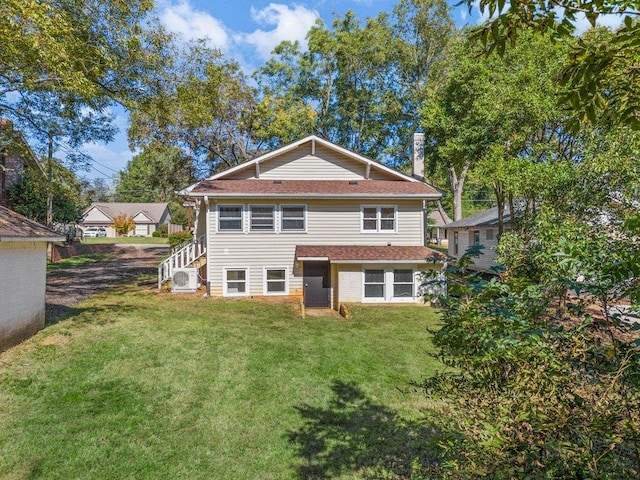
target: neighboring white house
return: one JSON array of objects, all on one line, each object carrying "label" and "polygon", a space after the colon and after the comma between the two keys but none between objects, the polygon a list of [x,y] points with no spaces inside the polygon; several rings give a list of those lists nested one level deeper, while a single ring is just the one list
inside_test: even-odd
[{"label": "neighboring white house", "polygon": [[[480,244],[483,248],[481,255],[473,259],[475,269],[489,272],[492,268],[496,266],[495,260],[496,256],[495,247],[498,241],[498,207],[494,207],[476,214],[448,224],[443,227],[447,230],[449,256],[456,258],[460,258],[466,251],[469,247],[475,244]],[[510,212],[508,207],[506,207],[503,218],[505,230],[509,228],[511,217]]]},{"label": "neighboring white house", "polygon": [[448,244],[447,231],[445,227],[448,224],[452,222],[452,221],[442,206],[440,202],[437,202],[434,208],[428,212],[428,234],[429,242],[440,245],[447,246]]},{"label": "neighboring white house", "polygon": [[127,236],[141,236],[150,237],[157,230],[160,225],[170,223],[171,218],[168,203],[105,203],[93,203],[84,211],[81,223],[81,228],[94,227],[105,227],[108,237],[116,237],[117,233],[112,226],[114,219],[120,215],[124,215],[133,217],[135,223],[135,227]]},{"label": "neighboring white house", "polygon": [[[179,252],[159,268],[160,282],[201,255],[207,260],[200,272],[210,294],[216,296],[302,296],[306,307],[337,308],[344,302],[421,302],[422,271],[442,268],[443,256],[425,246],[425,221],[428,202],[440,199],[441,193],[423,181],[423,160],[419,156],[414,162],[414,177],[409,176],[315,136],[311,136],[210,177],[179,192],[196,203],[196,246],[189,252]],[[187,261],[175,261],[186,255]]]},{"label": "neighboring white house", "polygon": [[45,326],[45,305],[47,246],[48,242],[63,242],[65,237],[0,205],[0,351],[16,344],[32,335]]}]

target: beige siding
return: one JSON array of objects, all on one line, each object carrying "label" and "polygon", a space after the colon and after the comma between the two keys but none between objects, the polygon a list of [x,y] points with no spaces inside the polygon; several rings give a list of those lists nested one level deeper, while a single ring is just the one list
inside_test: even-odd
[{"label": "beige siding", "polygon": [[[260,232],[249,232],[249,205],[259,204],[230,200],[218,204],[244,204],[244,232],[225,232],[217,233],[217,208],[215,203],[210,204],[209,218],[208,277],[211,281],[212,295],[222,295],[223,267],[249,267],[249,294],[261,296],[263,287],[264,266],[289,267],[289,295],[302,295],[302,275],[294,261],[296,245],[386,245],[390,243],[394,245],[423,245],[421,222],[422,218],[422,201],[401,201],[393,203],[398,207],[397,233],[361,233],[360,207],[364,202],[352,200],[315,200],[306,202],[307,232]],[[276,225],[280,224],[276,205]],[[261,202],[266,205],[272,205],[272,202]],[[301,205],[299,201],[290,205]]]},{"label": "beige siding", "polygon": [[102,222],[106,225],[111,223],[111,219],[105,215],[99,210],[96,208],[92,208],[87,214],[83,222],[86,223],[98,223]]},{"label": "beige siding", "polygon": [[[350,158],[339,153],[318,145],[313,155],[309,143],[299,148],[268,160],[260,164],[260,179],[296,180],[360,180],[365,178],[367,167],[365,163]],[[256,178],[256,167],[252,165],[224,178],[229,179],[251,179]],[[371,170],[371,178],[381,180],[397,180],[398,178],[375,168],[375,165]]]},{"label": "beige siding", "polygon": [[45,315],[46,259],[46,244],[30,242],[0,242],[0,306],[0,351],[21,341],[44,327]]}]

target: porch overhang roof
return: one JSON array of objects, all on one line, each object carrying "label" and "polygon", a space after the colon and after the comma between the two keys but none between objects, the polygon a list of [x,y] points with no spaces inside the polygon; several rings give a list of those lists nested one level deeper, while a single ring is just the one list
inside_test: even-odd
[{"label": "porch overhang roof", "polygon": [[295,255],[297,261],[327,261],[331,263],[405,263],[442,263],[447,258],[442,253],[424,246],[389,246],[335,245],[318,246],[314,245],[297,245]]}]

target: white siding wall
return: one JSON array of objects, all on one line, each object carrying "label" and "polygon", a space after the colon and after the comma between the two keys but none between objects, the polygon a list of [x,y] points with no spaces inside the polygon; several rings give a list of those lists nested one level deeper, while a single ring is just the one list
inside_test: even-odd
[{"label": "white siding wall", "polygon": [[[276,225],[279,225],[278,205],[306,205],[307,232],[249,232],[249,206],[258,204],[273,205],[273,202],[258,202],[248,203],[242,200],[231,200],[217,203],[211,202],[209,212],[208,278],[211,283],[211,295],[222,295],[223,267],[249,267],[249,294],[261,296],[263,287],[263,266],[289,267],[289,295],[302,295],[302,273],[295,268],[295,245],[385,245],[389,242],[393,245],[422,245],[422,201],[410,201],[384,202],[385,205],[396,205],[398,209],[397,233],[361,233],[361,205],[365,204],[370,205],[375,203],[356,200],[313,200],[305,202],[276,203]],[[217,233],[217,205],[244,205],[244,232],[225,232]]]},{"label": "white siding wall", "polygon": [[1,242],[0,247],[0,350],[19,342],[44,327],[45,315],[46,259],[46,244],[30,242]]},{"label": "white siding wall", "polygon": [[338,265],[338,279],[339,293],[337,297],[338,303],[358,302],[362,302],[362,293],[363,271],[361,265]]},{"label": "white siding wall", "polygon": [[[315,154],[311,154],[310,143],[299,148],[268,160],[260,164],[260,179],[296,180],[357,180],[364,179],[366,174],[366,164],[359,161],[353,160],[338,153],[321,146],[317,146]],[[249,179],[256,178],[255,164],[224,178],[231,179]],[[372,179],[383,180],[398,180],[398,178],[378,170],[373,166],[370,175]]]}]

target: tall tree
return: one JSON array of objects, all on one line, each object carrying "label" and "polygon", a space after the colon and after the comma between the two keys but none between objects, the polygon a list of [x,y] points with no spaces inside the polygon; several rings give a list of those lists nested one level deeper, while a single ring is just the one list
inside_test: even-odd
[{"label": "tall tree", "polygon": [[176,147],[166,147],[159,143],[155,143],[148,146],[131,160],[119,175],[115,190],[115,199],[120,202],[168,202],[176,198],[173,192],[195,181],[193,170],[189,168],[190,164],[190,158],[184,155],[182,151]]},{"label": "tall tree", "polygon": [[420,123],[417,106],[434,61],[440,58],[453,28],[446,3],[438,0],[402,0],[390,15],[384,13],[363,22],[350,10],[342,17],[336,17],[330,29],[319,21],[308,33],[308,51],[302,52],[297,44],[282,44],[274,51],[274,57],[255,75],[264,96],[292,106],[295,102],[315,110],[313,130],[328,139],[366,155],[396,164],[404,163],[410,158],[409,139]]},{"label": "tall tree", "polygon": [[[114,131],[109,122],[109,106],[115,101],[126,102],[134,91],[136,74],[144,69],[145,60],[140,51],[142,24],[153,6],[153,1],[127,2],[120,0],[63,0],[54,2],[6,0],[0,6],[0,33],[4,44],[0,64],[0,115],[13,120],[18,129],[26,132],[37,150],[44,154],[52,138],[61,154],[73,153],[78,145],[89,139],[110,140]],[[69,161],[78,160],[70,154]]]},{"label": "tall tree", "polygon": [[143,80],[143,91],[132,113],[129,137],[132,146],[142,148],[155,144],[179,148],[194,159],[197,174],[201,176],[234,165],[252,157],[259,146],[254,145],[251,129],[255,124],[252,117],[256,101],[256,92],[249,85],[238,64],[225,58],[220,51],[208,47],[202,42],[184,44],[170,34],[162,32],[154,43],[149,45],[149,54],[161,60],[162,68],[151,71],[149,76]]},{"label": "tall tree", "polygon": [[[562,82],[567,88],[566,99],[576,114],[574,125],[586,122],[621,123],[640,130],[640,72],[637,66],[640,55],[640,46],[637,40],[640,35],[640,2],[615,0],[524,0],[517,2],[505,2],[501,0],[480,0],[480,10],[490,16],[489,20],[472,31],[472,37],[480,40],[487,52],[495,50],[502,55],[508,45],[513,46],[519,41],[524,31],[549,32],[556,38],[561,39],[572,47],[572,54],[562,76]],[[571,37],[575,30],[575,21],[582,15],[594,26],[601,17],[612,17],[622,21],[622,26],[613,32],[584,35],[576,41]],[[472,0],[466,0],[470,9],[477,3]]]},{"label": "tall tree", "polygon": [[60,162],[53,160],[51,164],[51,181],[44,176],[40,168],[28,168],[24,177],[21,182],[13,187],[8,193],[15,211],[42,224],[47,221],[48,212],[47,197],[51,192],[53,200],[52,205],[53,223],[72,223],[77,222],[82,210],[85,206],[82,201],[81,194],[81,185],[73,172],[63,166]]},{"label": "tall tree", "polygon": [[505,164],[518,163],[522,169],[534,162],[571,157],[574,138],[566,134],[564,128],[564,115],[558,106],[555,79],[562,65],[563,51],[545,38],[532,36],[502,57],[483,57],[479,48],[461,36],[452,46],[441,70],[441,75],[428,91],[422,110],[426,139],[425,152],[432,170],[446,171],[453,198],[453,220],[462,219],[462,198],[465,182],[473,169],[483,167],[482,178],[492,186],[501,213],[507,199],[514,196],[513,184],[505,180],[504,175],[510,171]]}]

